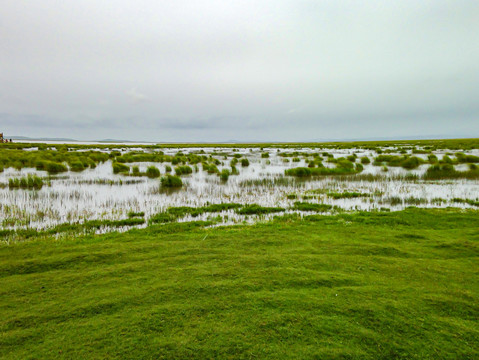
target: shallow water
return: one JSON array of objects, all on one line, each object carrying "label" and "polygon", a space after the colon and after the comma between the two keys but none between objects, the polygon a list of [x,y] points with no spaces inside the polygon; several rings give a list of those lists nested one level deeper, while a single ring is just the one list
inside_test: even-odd
[{"label": "shallow water", "polygon": [[[126,218],[129,211],[145,212],[145,219],[170,207],[179,206],[199,207],[204,205],[225,202],[291,208],[297,200],[335,205],[345,210],[370,210],[383,209],[400,210],[412,205],[423,207],[443,207],[452,206],[467,208],[472,207],[464,203],[453,203],[452,199],[456,198],[476,200],[479,195],[479,182],[475,180],[446,180],[430,182],[397,180],[398,175],[414,174],[422,175],[430,165],[423,165],[412,171],[390,166],[386,173],[381,166],[365,165],[362,174],[378,174],[384,176],[378,181],[355,180],[355,175],[344,178],[325,177],[304,181],[298,181],[290,177],[284,177],[284,171],[289,168],[308,165],[302,157],[300,162],[284,162],[277,149],[246,148],[235,151],[229,148],[196,148],[181,149],[184,154],[203,152],[207,155],[217,152],[246,155],[250,162],[250,167],[236,166],[240,173],[235,176],[231,175],[226,183],[222,183],[217,175],[210,175],[201,170],[182,178],[185,185],[182,190],[167,193],[159,191],[159,179],[119,175],[113,174],[111,161],[100,164],[94,169],[88,169],[80,173],[68,172],[50,181],[52,186],[45,186],[40,190],[8,190],[8,179],[33,174],[46,177],[48,173],[31,169],[23,169],[19,171],[9,168],[0,174],[0,208],[1,228],[6,229],[28,228],[43,229],[63,223],[100,219],[118,220]],[[217,214],[203,214],[194,220],[206,220],[220,216],[222,223],[236,223],[266,220],[279,214],[260,216],[241,216],[231,210]],[[357,149],[325,150],[304,148],[302,149],[280,149],[281,153],[299,151],[303,153],[320,153],[324,151],[333,154],[335,158],[347,156],[355,153],[358,157],[367,156],[372,160],[376,153]],[[348,199],[332,199],[326,192],[364,192],[370,196]],[[138,166],[144,172],[149,165],[156,165],[164,175],[166,163],[129,163],[129,166]],[[231,156],[225,161],[224,156],[214,155],[215,158],[223,162],[218,168],[230,168]],[[162,149],[165,154],[175,155],[180,149]],[[319,189],[324,191],[313,196],[310,191]],[[270,158],[260,158],[263,152],[269,152]],[[457,170],[466,170],[468,165],[458,165]],[[296,194],[298,199],[287,199],[289,194]],[[194,219],[188,216],[181,221],[188,221]],[[335,166],[323,160],[325,166]],[[437,155],[441,159],[443,152],[438,151]],[[427,158],[427,154],[414,155]],[[297,212],[288,209],[286,213]],[[145,151],[140,147],[135,151]]]}]

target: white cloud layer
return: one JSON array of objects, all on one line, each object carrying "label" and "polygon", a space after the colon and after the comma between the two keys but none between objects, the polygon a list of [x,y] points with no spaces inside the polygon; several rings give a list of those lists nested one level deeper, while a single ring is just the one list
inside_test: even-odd
[{"label": "white cloud layer", "polygon": [[86,0],[80,2],[3,0],[0,15],[0,130],[12,135],[66,137],[88,139],[113,137],[155,141],[176,141],[267,140],[289,141],[383,137],[440,136],[479,136],[479,1],[469,1],[301,1],[295,0],[226,2],[222,1],[128,1],[102,2]]}]

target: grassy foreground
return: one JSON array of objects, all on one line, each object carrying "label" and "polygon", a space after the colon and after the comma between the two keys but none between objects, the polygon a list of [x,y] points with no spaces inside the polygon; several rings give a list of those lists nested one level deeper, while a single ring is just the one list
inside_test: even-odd
[{"label": "grassy foreground", "polygon": [[241,358],[332,359],[336,358],[369,359],[423,358],[440,359],[478,359],[479,353],[479,211],[409,209],[398,213],[363,213],[332,216],[314,216],[302,221],[295,218],[284,218],[267,224],[211,229],[205,229],[196,223],[157,225],[142,230],[65,240],[43,239],[11,245],[0,245],[0,359],[78,358],[177,359]]}]

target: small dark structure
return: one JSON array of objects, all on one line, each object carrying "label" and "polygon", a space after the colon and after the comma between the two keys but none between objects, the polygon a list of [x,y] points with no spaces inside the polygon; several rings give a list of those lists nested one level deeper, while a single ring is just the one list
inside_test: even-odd
[{"label": "small dark structure", "polygon": [[5,139],[3,133],[0,133],[0,143],[6,143],[10,142],[11,144],[12,140],[11,138],[9,141],[6,137]]}]

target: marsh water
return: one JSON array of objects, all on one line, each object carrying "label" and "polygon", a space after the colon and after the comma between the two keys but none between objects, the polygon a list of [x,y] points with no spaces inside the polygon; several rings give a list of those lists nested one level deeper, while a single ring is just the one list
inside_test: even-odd
[{"label": "marsh water", "polygon": [[[161,191],[159,179],[113,173],[111,160],[101,163],[95,168],[77,172],[68,171],[50,178],[47,172],[29,168],[20,169],[6,168],[0,175],[0,215],[2,229],[15,229],[24,228],[45,229],[59,224],[79,222],[90,220],[113,220],[126,219],[129,212],[144,212],[145,220],[171,207],[185,206],[194,207],[223,203],[256,204],[267,207],[285,207],[285,212],[261,216],[239,215],[233,209],[214,214],[208,213],[199,216],[194,220],[205,220],[215,218],[219,224],[231,224],[256,221],[287,213],[304,213],[291,209],[296,201],[331,205],[344,211],[397,211],[409,206],[428,207],[453,207],[469,208],[475,206],[459,199],[477,201],[479,196],[479,181],[463,179],[426,181],[419,178],[430,165],[424,164],[412,170],[396,167],[375,166],[371,163],[377,153],[371,150],[357,149],[304,149],[204,147],[178,149],[174,148],[161,149],[165,155],[174,155],[180,151],[184,154],[196,153],[208,156],[219,161],[218,170],[231,169],[230,162],[233,155],[249,159],[249,166],[236,165],[239,175],[231,175],[225,183],[217,174],[209,174],[197,165],[192,174],[182,176],[183,188],[175,191]],[[327,150],[330,157],[339,158],[354,154],[359,158],[366,156],[371,159],[360,174],[347,176],[328,176],[300,179],[285,175],[285,169],[308,166],[308,154],[320,153]],[[28,175],[34,174],[48,180],[48,185],[36,190],[10,189],[8,185],[9,179]],[[138,162],[126,164],[132,167],[137,165],[142,173],[153,164],[164,174],[167,163]],[[119,145],[116,150],[122,153],[155,151],[141,147],[124,149]],[[294,160],[285,153],[299,151],[303,154]],[[357,193],[356,197],[330,196],[334,194]],[[440,160],[447,151],[438,150],[433,152]],[[458,164],[454,166],[458,170],[467,170],[467,164]],[[408,180],[407,174],[419,175],[418,179]],[[186,216],[178,221],[190,221],[192,216]],[[467,154],[478,155],[478,150],[472,150]],[[330,167],[335,165],[326,161],[323,166]],[[414,155],[427,159],[427,154],[418,154]],[[366,179],[367,173],[376,176]],[[36,151],[36,147],[24,150]]]}]

